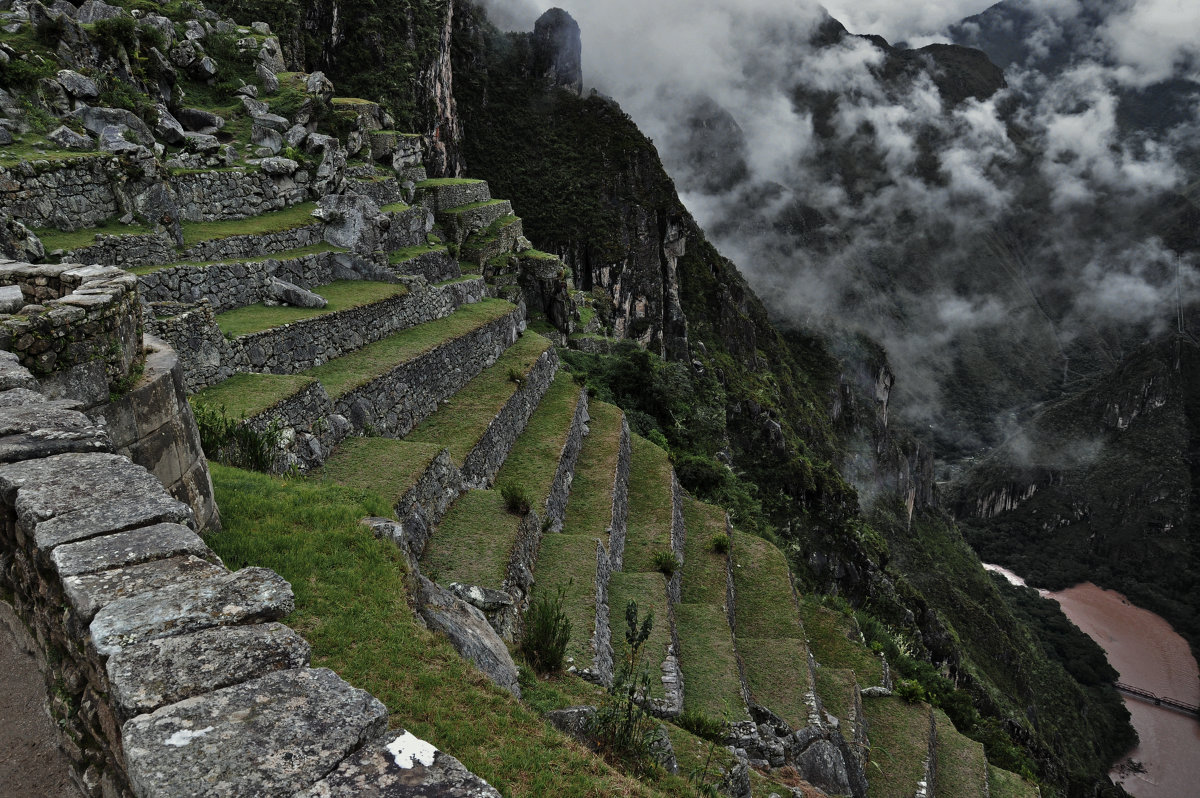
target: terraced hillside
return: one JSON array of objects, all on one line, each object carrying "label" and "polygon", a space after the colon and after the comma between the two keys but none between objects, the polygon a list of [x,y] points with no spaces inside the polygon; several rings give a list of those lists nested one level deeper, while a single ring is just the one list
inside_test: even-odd
[{"label": "terraced hillside", "polygon": [[[226,530],[209,538],[226,563],[273,567],[297,587],[297,611],[287,620],[311,636],[315,657],[387,701],[393,727],[417,728],[503,792],[516,795],[691,794],[703,783],[731,795],[989,795],[1028,795],[1025,782],[988,764],[980,746],[959,735],[943,714],[892,695],[887,665],[866,647],[852,618],[795,591],[786,555],[770,541],[736,530],[723,509],[702,503],[681,489],[669,452],[635,433],[621,408],[597,401],[560,363],[559,345],[602,351],[607,345],[589,297],[568,291],[568,270],[556,256],[533,249],[510,202],[492,197],[486,181],[426,177],[421,138],[394,131],[386,114],[370,101],[337,97],[325,77],[271,69],[271,36],[235,26],[245,58],[228,59],[242,86],[228,96],[188,73],[177,77],[194,106],[168,108],[147,142],[135,121],[114,111],[94,135],[108,150],[72,150],[70,135],[28,127],[0,155],[0,167],[26,176],[71,178],[153,162],[153,174],[114,194],[85,214],[10,202],[50,260],[118,265],[137,274],[146,329],[178,350],[208,456],[235,466],[215,470]],[[644,701],[667,729],[655,755],[661,766],[634,782],[533,714],[599,702],[629,650],[624,623],[630,603],[654,619],[645,649],[655,677]],[[560,597],[572,627],[567,674],[546,682],[519,670],[513,659],[531,601]],[[417,625],[440,632],[487,680],[450,659],[447,643]],[[24,46],[48,59],[52,51],[31,38]],[[150,50],[137,33],[130,47]]]}]

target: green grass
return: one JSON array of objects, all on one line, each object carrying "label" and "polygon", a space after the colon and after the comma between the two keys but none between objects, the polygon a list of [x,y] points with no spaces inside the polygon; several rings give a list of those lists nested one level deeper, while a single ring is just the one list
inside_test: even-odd
[{"label": "green grass", "polygon": [[456,178],[432,178],[417,183],[415,188],[419,189],[432,188],[444,186],[450,186],[471,185],[484,183],[485,181],[476,179]]},{"label": "green grass", "polygon": [[820,698],[824,711],[842,720],[847,719],[853,706],[855,695],[860,688],[853,670],[828,667],[818,667],[815,672],[815,691]]},{"label": "green grass", "polygon": [[935,794],[963,798],[987,798],[987,761],[982,744],[969,739],[958,732],[948,717],[940,710],[934,709],[937,734],[937,744]]},{"label": "green grass", "polygon": [[553,533],[546,533],[543,537],[535,569],[534,599],[544,596],[554,597],[561,586],[564,592],[563,610],[572,624],[566,655],[574,658],[578,668],[586,667],[591,663],[593,655],[590,644],[595,622],[596,554],[596,539],[590,536]]},{"label": "green grass", "polygon": [[629,601],[635,601],[639,610],[639,620],[646,617],[647,612],[653,612],[653,623],[650,635],[644,646],[641,662],[649,664],[651,695],[657,698],[664,697],[661,664],[666,656],[671,637],[667,604],[667,587],[665,577],[659,573],[632,573],[618,572],[611,575],[609,590],[610,622],[615,661],[617,665],[629,657],[629,647],[625,640],[626,622],[626,608]]},{"label": "green grass", "polygon": [[511,483],[526,488],[535,500],[535,508],[541,516],[545,511],[545,501],[549,494],[579,401],[581,389],[565,371],[559,373],[548,389],[541,402],[530,418],[525,429],[518,438],[494,479],[497,486]]},{"label": "green grass", "polygon": [[478,201],[446,209],[440,212],[447,214],[458,214],[484,207],[502,204],[507,201],[502,199],[492,199],[490,200]]},{"label": "green grass", "polygon": [[811,690],[805,644],[802,639],[765,639],[738,636],[736,649],[743,660],[748,688],[756,703],[769,709],[784,719],[796,730],[808,726],[808,707],[805,695]]},{"label": "green grass", "polygon": [[747,719],[732,636],[724,610],[720,604],[694,604],[682,603],[675,606],[676,623],[680,639],[680,664],[683,671],[685,690],[685,710],[699,710],[712,717],[732,721]]},{"label": "green grass", "polygon": [[390,213],[403,212],[411,209],[411,206],[402,202],[394,202],[380,207],[380,211],[384,213]]},{"label": "green grass", "polygon": [[409,288],[401,284],[353,280],[341,280],[319,288],[315,292],[329,301],[325,308],[304,308],[284,305],[274,306],[258,304],[235,309],[215,316],[218,326],[223,334],[230,337],[237,337],[276,328],[291,323],[380,302],[406,294]]},{"label": "green grass", "polygon": [[578,458],[563,527],[564,533],[607,538],[607,530],[612,522],[613,491],[619,454],[623,413],[614,405],[591,400],[588,407],[590,431],[584,442]]},{"label": "green grass", "polygon": [[247,219],[206,222],[182,222],[184,246],[190,246],[205,240],[218,239],[241,235],[249,235],[273,233],[303,227],[318,222],[310,215],[316,208],[316,203],[310,202],[292,206],[283,210],[271,212]]},{"label": "green grass", "polygon": [[237,374],[222,382],[204,389],[191,398],[192,405],[214,408],[224,408],[232,418],[252,417],[261,413],[315,383],[311,377],[294,375],[250,374]]},{"label": "green grass", "polygon": [[93,244],[96,235],[139,235],[151,233],[151,229],[141,225],[125,225],[113,218],[98,226],[68,232],[45,228],[33,230],[41,241],[47,253],[57,250],[73,250]]},{"label": "green grass", "polygon": [[594,307],[590,305],[582,305],[578,307],[579,323],[580,328],[586,328],[595,319],[596,311]]},{"label": "green grass", "polygon": [[332,455],[314,475],[323,480],[381,496],[394,504],[412,488],[441,450],[439,447],[386,438],[360,437],[344,440],[335,450]]},{"label": "green grass", "polygon": [[132,273],[142,275],[168,268],[185,266],[194,267],[201,267],[219,264],[237,264],[260,263],[271,260],[284,261],[327,252],[346,252],[346,249],[323,242],[304,247],[258,256],[216,261],[181,261],[164,264],[137,267],[129,269]]},{"label": "green grass", "polygon": [[792,639],[802,636],[796,602],[792,593],[786,560],[782,552],[767,540],[736,531],[732,539],[733,569],[736,596],[735,605],[738,637],[777,639]]},{"label": "green grass", "polygon": [[392,543],[376,539],[359,521],[364,516],[387,514],[390,509],[381,497],[309,480],[287,480],[212,465],[212,475],[225,529],[207,540],[232,569],[256,565],[275,569],[294,586],[296,610],[284,620],[305,635],[313,647],[313,665],[332,668],[354,685],[370,691],[388,706],[390,727],[406,729],[451,753],[507,796],[657,795],[653,790],[618,773],[545,722],[536,713],[496,687],[460,657],[443,637],[422,629],[407,604],[401,555]]},{"label": "green grass", "polygon": [[868,766],[869,798],[910,798],[916,791],[918,782],[924,779],[924,761],[929,752],[928,741],[930,730],[930,707],[925,704],[908,704],[896,697],[864,699],[864,712],[869,722],[870,736],[870,762]]},{"label": "green grass", "polygon": [[501,300],[485,300],[477,303],[462,306],[454,313],[444,318],[405,329],[353,352],[309,370],[305,373],[320,379],[331,397],[337,398],[388,372],[401,363],[409,361],[452,339],[463,336],[512,311],[513,305]]},{"label": "green grass", "polygon": [[725,510],[704,504],[689,496],[684,496],[683,508],[686,531],[684,565],[681,600],[685,603],[696,603],[721,605],[725,603],[727,590],[727,555],[715,553],[709,550],[710,541],[714,536],[726,534]]},{"label": "green grass", "polygon": [[436,252],[448,252],[447,247],[438,245],[418,245],[394,251],[389,255],[389,263],[393,265],[399,264],[413,259],[420,256]]},{"label": "green grass", "polygon": [[552,345],[546,338],[526,332],[514,345],[504,352],[494,365],[485,370],[423,422],[408,436],[408,440],[438,444],[447,447],[456,463],[461,466],[467,456],[483,435],[492,420],[518,388],[517,383],[510,379],[510,372],[527,376],[539,357]]},{"label": "green grass", "polygon": [[499,590],[506,575],[510,554],[518,535],[521,518],[506,511],[504,502],[498,490],[473,490],[465,493],[451,506],[424,550],[421,563],[423,573],[443,585],[455,581]]},{"label": "green grass", "polygon": [[881,684],[883,675],[880,658],[861,642],[853,619],[833,609],[823,606],[813,597],[805,597],[801,602],[801,615],[814,657],[820,664],[835,668],[847,668],[854,671],[863,687]]},{"label": "green grass", "polygon": [[672,506],[672,469],[666,452],[640,436],[634,435],[632,439],[631,471],[629,481],[629,502],[627,532],[624,554],[624,570],[633,573],[654,571],[653,556],[656,552],[671,550]]},{"label": "green grass", "polygon": [[1038,798],[1039,794],[1036,786],[1026,781],[1016,774],[988,764],[989,790],[990,798]]},{"label": "green grass", "polygon": [[530,249],[520,253],[520,257],[541,260],[560,261],[559,257],[553,254],[534,249]]}]

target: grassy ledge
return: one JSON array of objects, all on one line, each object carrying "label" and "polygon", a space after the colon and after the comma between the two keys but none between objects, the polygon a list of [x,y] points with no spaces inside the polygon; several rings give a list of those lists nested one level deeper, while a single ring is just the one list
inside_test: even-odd
[{"label": "grassy ledge", "polygon": [[260,263],[268,261],[286,261],[301,258],[306,256],[331,252],[348,252],[345,248],[338,247],[324,242],[313,245],[259,256],[217,261],[183,261],[137,267],[129,269],[132,273],[140,275],[148,274],[164,269],[178,267],[203,267],[216,265]]},{"label": "grassy ledge", "polygon": [[389,256],[389,264],[396,265],[427,254],[436,253],[448,253],[447,247],[440,245],[420,245],[404,248],[394,251]]},{"label": "grassy ledge", "polygon": [[411,209],[411,206],[402,202],[394,202],[380,207],[380,211],[383,213],[394,213],[403,212]]},{"label": "grassy ledge", "polygon": [[856,674],[859,682],[865,687],[881,684],[883,676],[882,665],[878,656],[860,642],[860,636],[852,619],[833,609],[823,606],[814,597],[805,597],[801,602],[801,615],[814,657],[819,663],[828,667],[852,669]]},{"label": "grassy ledge", "polygon": [[685,684],[684,710],[700,710],[711,717],[733,721],[747,719],[733,640],[724,610],[721,605],[680,603],[674,609],[680,640],[679,656]]},{"label": "grassy ledge", "polygon": [[69,232],[46,228],[33,230],[41,241],[47,253],[59,250],[69,251],[94,244],[96,235],[114,236],[141,235],[149,234],[153,232],[150,228],[138,224],[125,225],[114,219],[95,227]]},{"label": "grassy ledge", "polygon": [[595,654],[590,645],[595,626],[596,552],[597,538],[593,536],[547,533],[543,537],[535,567],[536,579],[533,592],[535,600],[543,596],[555,597],[560,587],[563,592],[563,610],[571,623],[571,632],[567,648],[567,656],[573,657],[580,668],[588,666]]},{"label": "grassy ledge", "polygon": [[653,557],[656,552],[671,551],[672,505],[672,469],[666,452],[640,436],[633,435],[629,495],[627,534],[624,555],[624,570],[631,573],[654,571]]},{"label": "grassy ledge", "polygon": [[910,798],[916,792],[918,783],[924,779],[924,761],[929,752],[928,744],[930,731],[930,707],[923,703],[909,704],[896,697],[868,699],[864,701],[864,712],[868,720],[870,729],[869,774],[868,798]]},{"label": "grassy ledge", "polygon": [[612,522],[612,509],[613,491],[619,455],[623,412],[612,404],[589,400],[589,434],[585,439],[578,458],[564,522],[563,533],[586,535],[593,537],[606,537],[606,531]]},{"label": "grassy ledge", "polygon": [[648,612],[653,612],[653,623],[651,633],[643,649],[643,660],[649,667],[652,697],[664,698],[661,664],[666,657],[671,638],[667,602],[667,586],[665,577],[660,573],[630,573],[618,572],[611,575],[609,590],[610,620],[614,653],[614,658],[618,663],[628,658],[629,648],[625,640],[626,620],[626,608],[629,601],[635,601],[639,610],[639,619],[645,618]]},{"label": "grassy ledge", "polygon": [[316,383],[314,378],[296,375],[237,374],[222,382],[204,389],[189,399],[193,405],[214,408],[224,407],[227,414],[234,418],[253,417],[263,412]]},{"label": "grassy ledge", "polygon": [[446,317],[400,331],[348,354],[304,372],[321,380],[332,398],[337,398],[387,373],[400,364],[414,359],[449,341],[470,333],[512,311],[514,306],[502,300],[485,300],[478,303],[465,305]]},{"label": "grassy ledge", "polygon": [[484,207],[499,205],[507,202],[507,200],[501,199],[491,199],[482,201],[474,202],[446,209],[440,212],[444,214],[458,214]]},{"label": "grassy ledge", "polygon": [[934,709],[937,739],[936,774],[935,790],[937,794],[962,798],[988,798],[988,783],[987,762],[983,745],[959,734],[947,715],[940,710]]},{"label": "grassy ledge", "polygon": [[393,504],[405,495],[425,472],[440,451],[439,447],[386,438],[362,437],[348,439],[341,443],[314,476],[325,481],[379,495]]},{"label": "grassy ledge", "polygon": [[486,182],[478,179],[458,178],[430,178],[415,184],[418,190],[449,186],[474,185]]},{"label": "grassy ledge", "polygon": [[218,326],[223,334],[229,337],[237,337],[264,331],[295,322],[327,315],[388,300],[408,293],[408,288],[402,284],[352,280],[341,280],[316,289],[316,293],[329,301],[325,308],[304,308],[284,305],[274,306],[258,304],[227,311],[216,316]]},{"label": "grassy ledge", "polygon": [[313,201],[295,205],[285,209],[243,219],[206,222],[182,222],[184,246],[190,246],[202,241],[241,235],[259,235],[284,231],[318,223],[311,215],[317,206]]},{"label": "grassy ledge", "polygon": [[477,670],[462,660],[444,638],[421,628],[407,605],[401,557],[392,543],[375,539],[359,520],[368,515],[387,515],[391,510],[381,497],[311,480],[287,480],[211,465],[224,529],[207,540],[232,569],[255,565],[274,569],[293,585],[297,609],[284,620],[307,637],[313,648],[313,666],[332,668],[355,686],[368,690],[387,705],[391,728],[405,728],[450,753],[507,796],[653,796],[661,794],[617,772],[545,722],[536,713],[487,681]]},{"label": "grassy ledge", "polygon": [[506,576],[510,553],[518,535],[521,517],[506,511],[503,499],[497,490],[472,490],[460,496],[449,509],[422,553],[421,570],[428,577],[444,585],[455,581],[499,590]]},{"label": "grassy ledge", "polygon": [[1026,781],[1016,774],[988,764],[988,781],[990,798],[1039,798],[1039,792],[1036,786]]},{"label": "grassy ledge", "polygon": [[544,503],[550,492],[559,464],[560,455],[567,440],[580,397],[580,387],[564,372],[560,372],[550,386],[498,472],[495,481],[497,486],[509,483],[525,487],[536,502],[534,507],[540,514],[544,514]]}]

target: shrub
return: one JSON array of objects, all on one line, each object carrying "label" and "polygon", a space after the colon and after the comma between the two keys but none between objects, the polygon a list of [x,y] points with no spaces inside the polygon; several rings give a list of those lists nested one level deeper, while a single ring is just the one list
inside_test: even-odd
[{"label": "shrub", "polygon": [[590,731],[600,750],[611,762],[620,764],[635,774],[645,773],[653,766],[653,747],[658,731],[658,724],[642,704],[642,699],[649,696],[651,680],[649,665],[640,661],[643,647],[653,627],[653,612],[641,620],[636,602],[631,601],[627,603],[625,638],[630,651],[622,661],[606,694],[592,720]]},{"label": "shrub", "polygon": [[668,580],[680,569],[681,565],[673,552],[667,551],[658,551],[653,554],[653,562],[654,568],[664,574]]},{"label": "shrub", "polygon": [[721,744],[726,736],[727,727],[725,722],[702,711],[693,709],[687,709],[677,718],[676,725],[703,739]]},{"label": "shrub", "polygon": [[520,651],[525,660],[539,673],[554,673],[562,670],[571,633],[571,622],[563,610],[565,591],[561,586],[554,596],[543,595],[533,601],[525,620],[525,627],[520,646]]},{"label": "shrub", "polygon": [[725,554],[729,552],[730,548],[730,540],[727,534],[721,533],[712,536],[709,540],[707,546],[708,551],[717,554]]},{"label": "shrub", "polygon": [[528,490],[524,487],[508,481],[500,486],[500,492],[506,508],[510,513],[523,516],[529,512],[533,505],[533,501]]},{"label": "shrub", "polygon": [[201,405],[195,408],[194,413],[204,453],[207,458],[226,465],[269,473],[274,463],[275,453],[282,437],[282,425],[275,419],[264,430],[259,430],[239,419],[230,418],[223,406],[218,409]]},{"label": "shrub", "polygon": [[926,699],[926,693],[920,683],[914,680],[904,679],[900,679],[896,684],[894,692],[907,703],[916,703]]}]

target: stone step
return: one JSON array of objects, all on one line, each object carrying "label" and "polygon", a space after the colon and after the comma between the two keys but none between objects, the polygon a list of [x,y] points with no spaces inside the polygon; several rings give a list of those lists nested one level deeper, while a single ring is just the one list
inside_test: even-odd
[{"label": "stone step", "polygon": [[389,268],[397,274],[419,275],[432,282],[459,278],[463,274],[458,262],[445,246],[434,244],[427,244],[397,250],[391,253],[388,258]]},{"label": "stone step", "polygon": [[895,696],[864,698],[863,707],[870,731],[868,779],[868,798],[911,798],[915,795],[933,796],[932,769],[936,753],[935,744],[934,721],[931,707],[923,703],[910,704]]},{"label": "stone step", "polygon": [[614,539],[623,545],[628,509],[628,489],[631,436],[622,410],[607,403],[589,402],[589,431],[579,455],[561,532],[544,536],[534,571],[536,578],[534,596],[554,597],[561,587],[564,595],[564,611],[572,623],[573,630],[567,653],[586,677],[606,685],[611,683],[613,653],[609,623],[608,586],[613,565],[609,553]]},{"label": "stone step", "polygon": [[464,303],[469,304],[482,298],[482,288],[476,280],[430,286],[419,281],[411,284],[353,281],[340,281],[318,289],[316,293],[328,299],[329,305],[323,308],[249,306],[218,315],[215,320],[233,352],[231,362],[235,371],[292,374],[314,368],[361,349],[394,333],[448,316]]},{"label": "stone step", "polygon": [[680,661],[686,687],[684,710],[700,712],[712,718],[732,722],[750,719],[733,636],[733,617],[726,609],[732,607],[726,514],[722,509],[701,503],[686,495],[683,500],[684,519],[687,531],[680,603],[676,609],[680,640]]},{"label": "stone step", "polygon": [[523,235],[523,222],[513,214],[498,219],[486,228],[472,233],[460,245],[460,259],[480,266],[501,255],[513,251],[519,238]]},{"label": "stone step", "polygon": [[483,230],[504,217],[513,215],[512,204],[507,200],[494,199],[462,205],[442,210],[436,214],[437,221],[445,232],[448,239],[457,244],[463,243],[470,234]]},{"label": "stone step", "polygon": [[805,636],[786,558],[782,551],[765,539],[727,529],[726,533],[730,540],[735,634],[739,653],[743,660],[748,693],[753,704],[767,708],[797,731],[819,720]]},{"label": "stone step", "polygon": [[959,733],[947,715],[939,709],[934,709],[937,753],[933,788],[931,794],[940,798],[989,798],[988,764],[983,745]]},{"label": "stone step", "polygon": [[436,213],[471,204],[485,202],[492,199],[487,181],[459,178],[428,179],[416,184],[417,201]]},{"label": "stone step", "polygon": [[465,479],[474,487],[485,487],[491,484],[515,442],[558,372],[558,358],[549,341],[527,331],[490,367],[484,370],[407,436],[408,440],[438,444],[448,449],[454,462],[462,471]]},{"label": "stone step", "polygon": [[[564,373],[555,378],[512,447],[496,478],[496,490],[469,491],[449,509],[425,550],[421,568],[427,573],[435,573],[444,586],[453,582],[504,592],[512,602],[486,612],[500,635],[512,640],[529,597],[534,566],[543,530],[553,531],[560,524],[582,439],[587,412],[586,394]],[[507,486],[523,491],[528,511],[511,507],[502,490]]]}]

